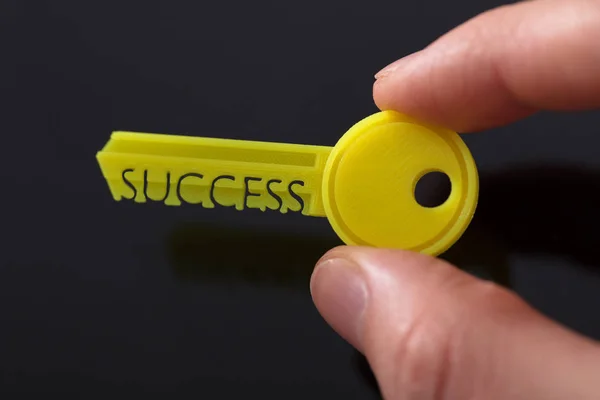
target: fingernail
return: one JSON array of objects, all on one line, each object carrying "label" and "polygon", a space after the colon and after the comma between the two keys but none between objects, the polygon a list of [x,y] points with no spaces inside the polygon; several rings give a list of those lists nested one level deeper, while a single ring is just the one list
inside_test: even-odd
[{"label": "fingernail", "polygon": [[384,68],[375,75],[375,79],[377,80],[381,79],[390,75],[413,60],[419,55],[421,54],[421,51],[417,51],[390,64]]},{"label": "fingernail", "polygon": [[361,339],[363,314],[367,304],[368,290],[359,266],[354,262],[341,258],[337,258],[322,261],[316,268],[311,281],[311,293],[316,306],[323,317],[336,332],[361,352]]}]

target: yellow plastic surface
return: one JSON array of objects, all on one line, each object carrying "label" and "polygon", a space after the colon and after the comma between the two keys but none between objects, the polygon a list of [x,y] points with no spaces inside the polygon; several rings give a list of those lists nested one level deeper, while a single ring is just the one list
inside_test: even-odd
[{"label": "yellow plastic surface", "polygon": [[[333,228],[346,244],[403,249],[434,255],[442,253],[458,240],[469,224],[475,211],[478,197],[478,176],[475,163],[468,149],[457,133],[421,124],[408,117],[395,112],[386,111],[371,116],[356,124],[341,138],[332,151],[325,167],[323,186],[323,200],[327,216]],[[427,173],[434,171],[444,172],[449,177],[452,187],[450,195],[442,205],[434,208],[423,207],[415,199],[415,188],[419,179]]]},{"label": "yellow plastic surface", "polygon": [[300,212],[305,215],[325,216],[321,192],[324,166],[331,151],[331,147],[247,141],[128,132],[114,132],[110,140],[97,157],[104,176],[115,200],[129,199],[139,203],[154,201],[162,202],[167,205],[178,206],[184,203],[197,205],[205,208],[224,207],[234,207],[238,210],[249,208],[276,210],[285,213],[289,211]]},{"label": "yellow plastic surface", "polygon": [[[475,211],[478,194],[478,178],[475,164],[467,147],[456,133],[422,124],[396,112],[386,111],[372,115],[353,126],[334,147],[248,141],[127,132],[114,132],[103,150],[96,155],[114,200],[126,199],[140,203],[151,201],[162,202],[167,205],[195,204],[207,208],[234,207],[238,210],[249,208],[301,213],[308,216],[327,217],[336,233],[346,244],[407,249],[433,255],[441,254],[458,239],[467,227]],[[419,205],[414,197],[415,186],[420,177],[430,171],[441,171],[449,176],[452,186],[450,197],[441,206],[429,208]]]}]

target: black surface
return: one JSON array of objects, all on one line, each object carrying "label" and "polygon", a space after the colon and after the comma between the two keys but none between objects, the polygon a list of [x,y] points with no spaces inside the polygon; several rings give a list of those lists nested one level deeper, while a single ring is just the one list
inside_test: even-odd
[{"label": "black surface", "polygon": [[[365,362],[324,324],[309,298],[308,280],[315,261],[338,241],[325,220],[272,213],[117,203],[112,200],[94,157],[115,129],[330,145],[353,123],[376,110],[371,97],[372,75],[388,63],[419,48],[466,19],[501,2],[477,0],[369,1],[135,1],[129,0],[55,1],[0,0],[0,97],[2,101],[2,250],[0,259],[0,396],[18,393],[81,393],[85,399],[115,394],[158,392],[166,397],[225,398],[378,398]],[[511,286],[540,310],[584,334],[600,339],[598,237],[600,175],[598,113],[561,115],[540,115],[503,129],[465,137],[481,170],[481,207],[468,233],[445,257],[467,269]]]}]

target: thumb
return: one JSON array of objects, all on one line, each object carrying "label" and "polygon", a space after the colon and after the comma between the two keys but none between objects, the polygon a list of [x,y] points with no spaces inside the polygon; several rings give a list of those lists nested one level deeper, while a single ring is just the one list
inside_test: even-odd
[{"label": "thumb", "polygon": [[324,256],[313,273],[311,291],[316,306],[328,323],[344,338],[367,357],[385,399],[413,399],[430,400],[453,399],[568,399],[600,399],[600,345],[552,322],[531,308],[513,293],[499,286],[478,279],[438,259],[410,252],[353,247],[340,247]]}]

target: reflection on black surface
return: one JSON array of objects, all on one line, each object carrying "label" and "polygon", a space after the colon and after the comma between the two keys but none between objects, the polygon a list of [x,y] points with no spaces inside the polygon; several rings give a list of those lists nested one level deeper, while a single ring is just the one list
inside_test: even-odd
[{"label": "reflection on black surface", "polygon": [[529,167],[525,166],[494,174],[481,175],[480,201],[473,222],[461,240],[442,257],[466,269],[475,266],[486,266],[488,276],[501,283],[508,284],[507,255],[518,253],[567,257],[578,263],[592,268],[597,267],[598,230],[600,226],[600,173],[576,166],[543,166]]},{"label": "reflection on black surface", "polygon": [[[442,258],[478,276],[509,287],[510,279],[507,259],[511,253],[531,253],[567,256],[584,265],[597,266],[598,231],[600,224],[600,174],[577,168],[553,167],[526,167],[495,174],[481,175],[480,201],[474,220],[465,234]],[[192,225],[179,227],[170,238],[169,249],[177,276],[184,280],[201,281],[212,279],[229,281],[238,280],[259,284],[291,285],[306,288],[315,263],[325,252],[342,243],[333,237],[310,237],[298,235]],[[377,383],[364,357],[356,352],[355,363],[367,383],[377,392]],[[435,195],[436,191],[429,188],[428,193]]]},{"label": "reflection on black surface", "polygon": [[[507,256],[512,253],[531,253],[566,256],[586,266],[596,266],[597,234],[600,224],[600,173],[576,167],[537,166],[517,168],[494,174],[483,174],[480,178],[480,195],[478,208],[471,224],[461,239],[441,257],[475,274],[508,285]],[[342,243],[335,236],[311,237],[293,233],[267,232],[191,224],[179,227],[170,238],[169,248],[176,274],[184,279],[242,279],[258,283],[305,285],[316,262],[328,250]],[[430,196],[436,196],[436,188],[429,187],[425,192]],[[446,190],[441,181],[439,191]]]},{"label": "reflection on black surface", "polygon": [[477,221],[487,230],[493,232],[498,240],[505,244],[511,252],[541,253],[567,256],[585,265],[597,266],[598,230],[600,223],[600,173],[576,167],[547,167],[514,169],[502,174],[487,178],[482,186],[482,195],[484,199]]},{"label": "reflection on black surface", "polygon": [[[334,237],[310,237],[299,235],[254,231],[239,229],[225,229],[221,227],[191,224],[178,228],[169,239],[169,250],[176,275],[181,279],[194,282],[241,281],[253,284],[266,284],[299,287],[306,290],[315,264],[325,252],[343,243]],[[356,351],[353,361],[360,375],[372,390],[379,394],[378,387],[373,374],[364,356]]]},{"label": "reflection on black surface", "polygon": [[210,225],[189,224],[178,228],[170,237],[168,250],[171,257],[171,264],[175,270],[176,276],[187,281],[241,281],[257,284],[266,284],[307,287],[311,274],[316,262],[325,252],[342,243],[335,236],[319,237],[311,237],[298,234],[236,228],[226,228]]}]

